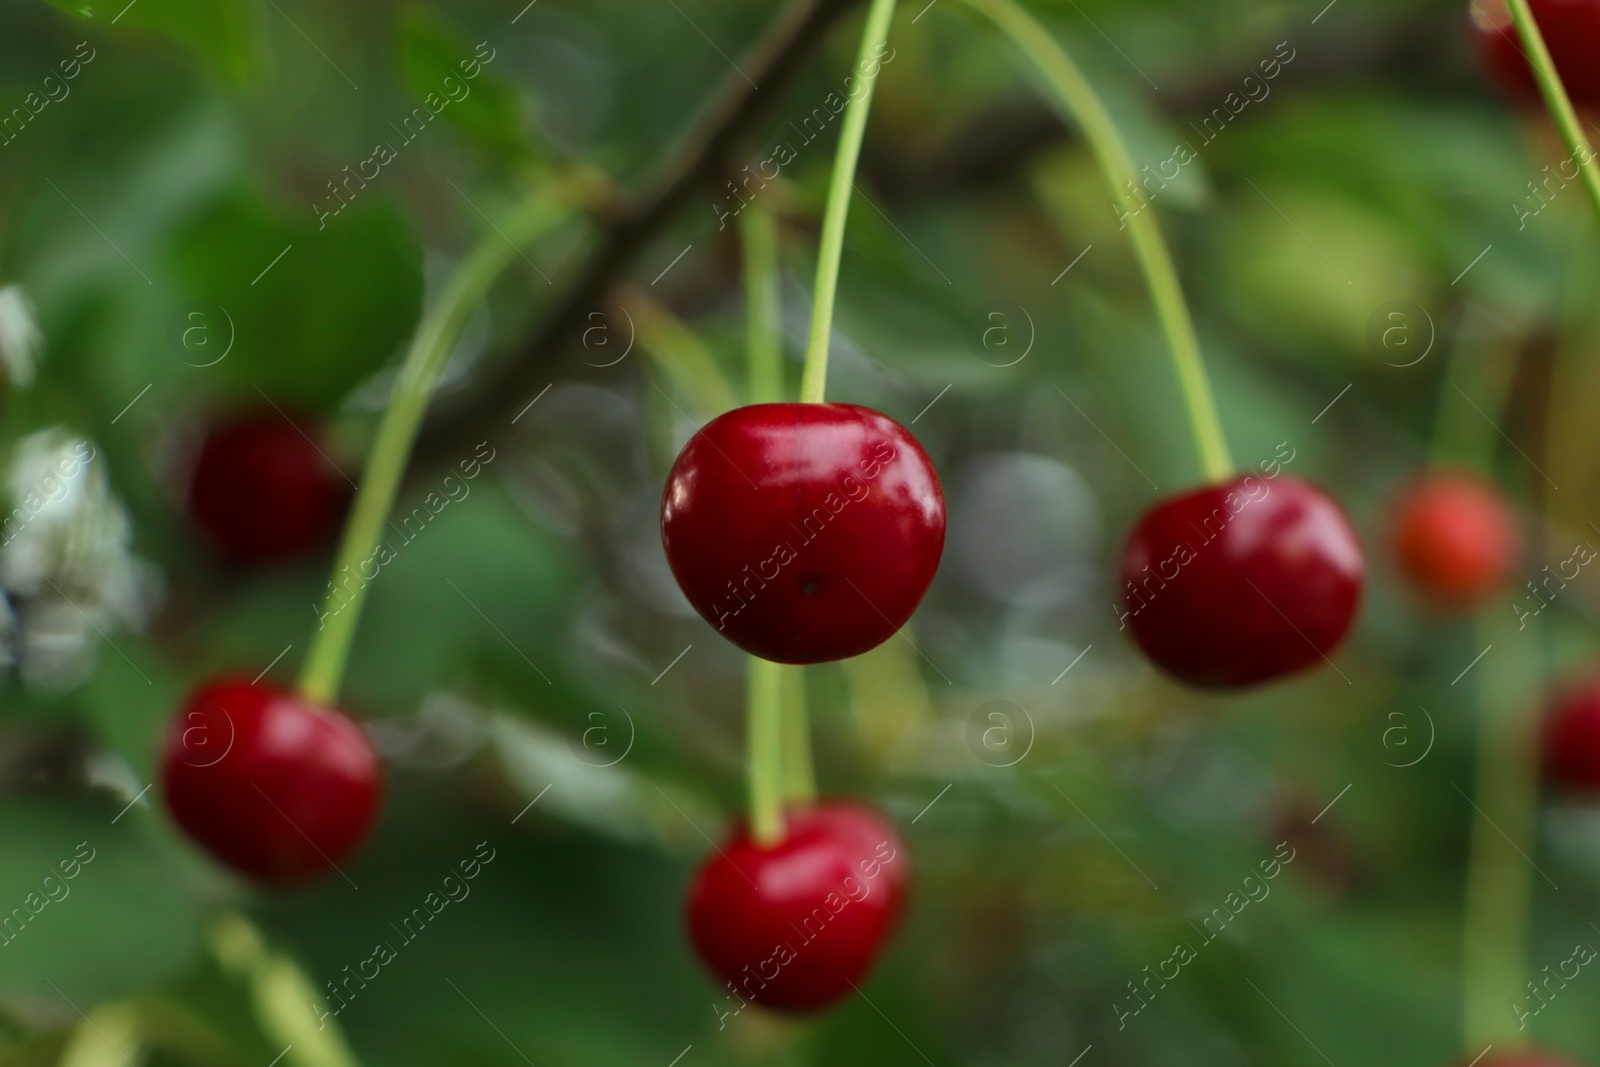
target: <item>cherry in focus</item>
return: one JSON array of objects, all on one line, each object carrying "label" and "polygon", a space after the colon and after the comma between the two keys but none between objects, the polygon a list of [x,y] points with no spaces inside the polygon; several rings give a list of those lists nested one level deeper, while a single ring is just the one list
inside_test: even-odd
[{"label": "cherry in focus", "polygon": [[884,414],[852,404],[782,403],[745,406],[716,418],[693,437],[678,456],[667,481],[662,508],[662,537],[672,571],[691,604],[710,624],[740,648],[772,661],[795,664],[836,660],[866,652],[889,638],[908,620],[930,586],[942,554],[946,524],[944,495],[930,459],[910,432]]},{"label": "cherry in focus", "polygon": [[291,884],[323,875],[344,862],[366,838],[378,810],[382,789],[381,763],[361,727],[337,710],[314,708],[298,697],[264,683],[224,680],[208,684],[190,697],[170,723],[162,764],[162,785],[168,809],[187,834],[219,860],[267,884]]},{"label": "cherry in focus", "polygon": [[864,980],[904,908],[910,880],[910,856],[892,826],[874,812],[849,804],[828,804],[788,815],[785,840],[773,847],[759,846],[741,825],[697,874],[688,893],[688,932],[702,960],[728,984],[727,1011],[738,1012],[746,1001],[784,1012],[819,1010],[850,994]]},{"label": "cherry in focus", "polygon": [[332,531],[343,495],[339,476],[321,450],[315,428],[306,420],[290,419],[273,408],[234,414],[212,425],[202,442],[190,483],[188,501],[190,515],[219,554],[233,562],[246,565],[278,562],[301,554],[323,543]]},{"label": "cherry in focus", "polygon": [[[1529,7],[1545,41],[1557,71],[1575,105],[1600,105],[1600,0],[1529,0]],[[1468,5],[1475,39],[1484,65],[1495,82],[1513,97],[1534,105],[1542,99],[1531,64],[1503,0],[1476,0]]]},{"label": "cherry in focus", "polygon": [[1398,501],[1393,530],[1394,549],[1400,572],[1417,591],[1442,608],[1468,607],[1505,582],[1514,567],[1521,547],[1516,518],[1509,504],[1495,487],[1475,476],[1458,472],[1430,475],[1407,489]]},{"label": "cherry in focus", "polygon": [[1556,695],[1547,712],[1543,738],[1543,757],[1544,773],[1548,783],[1558,789],[1589,793],[1600,792],[1600,676],[1592,676],[1571,684]]},{"label": "cherry in focus", "polygon": [[1243,687],[1291,674],[1322,661],[1349,631],[1359,605],[1365,569],[1363,553],[1353,529],[1339,506],[1319,489],[1286,475],[1271,479],[1250,475],[1165,500],[1144,514],[1131,533],[1122,559],[1124,622],[1151,661],[1174,678],[1201,688]]}]

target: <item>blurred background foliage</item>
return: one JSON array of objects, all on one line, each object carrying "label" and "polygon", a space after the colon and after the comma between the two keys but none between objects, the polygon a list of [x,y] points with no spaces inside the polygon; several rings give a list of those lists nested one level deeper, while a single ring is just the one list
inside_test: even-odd
[{"label": "blurred background foliage", "polygon": [[[158,735],[185,688],[219,669],[292,678],[307,645],[329,558],[243,575],[208,557],[181,516],[185,461],[210,414],[267,400],[330,425],[332,458],[354,479],[398,353],[451,268],[513,202],[567,174],[588,175],[595,205],[515,261],[454,352],[438,404],[473,411],[474,384],[521,350],[608,222],[604,183],[641,188],[776,10],[747,0],[308,5],[292,0],[10,0],[0,18],[0,115],[89,53],[77,76],[0,148],[0,265],[5,449],[57,425],[95,442],[142,600],[118,622],[52,633],[81,653],[82,670],[30,680],[23,645],[0,704],[0,908],[19,906],[84,841],[96,858],[0,952],[0,1063],[290,1065],[482,1063],[1063,1063],[1210,1064],[1443,1064],[1460,1054],[1460,927],[1477,677],[1453,681],[1487,640],[1402,596],[1384,553],[1384,516],[1398,486],[1429,459],[1434,422],[1495,417],[1496,473],[1532,523],[1527,578],[1596,530],[1595,230],[1575,189],[1539,206],[1529,186],[1562,151],[1541,118],[1511,109],[1483,84],[1457,0],[1067,0],[1030,3],[1092,75],[1144,164],[1195,155],[1153,201],[1178,257],[1240,465],[1293,455],[1287,471],[1330,485],[1365,531],[1373,574],[1360,628],[1329,669],[1227,701],[1179,690],[1153,674],[1118,630],[1111,560],[1138,510],[1199,476],[1157,327],[1106,190],[1083,147],[1048,114],[1010,49],[951,0],[901,5],[871,124],[845,252],[831,394],[911,422],[944,476],[952,520],[944,568],[909,635],[855,661],[808,670],[823,788],[872,798],[900,821],[919,869],[913,912],[862,996],[812,1022],[744,1013],[719,1027],[724,995],[693,961],[679,918],[687,872],[741,804],[743,660],[690,611],[666,572],[655,518],[665,468],[706,411],[704,393],[628,342],[617,314],[541,373],[550,387],[524,417],[472,427],[495,451],[486,473],[376,580],[348,676],[347,705],[368,719],[392,772],[381,831],[344,878],[285,896],[245,888],[178,839],[148,784]],[[806,147],[792,132],[848,73],[860,12],[847,15],[729,159],[728,178],[788,139],[798,156],[760,196],[782,218],[788,388],[797,386],[816,233],[834,131]],[[726,379],[743,389],[743,310],[727,190],[712,182],[643,247],[626,279],[691,328]],[[1529,976],[1599,933],[1600,824],[1589,810],[1552,802],[1542,810]],[[1600,591],[1587,573],[1527,632],[1495,602],[1495,649],[1477,668],[1532,709],[1544,682],[1591,659]],[[436,925],[322,1029],[309,1003],[485,840],[497,857]],[[1271,888],[1134,1018],[1131,988],[1284,841],[1296,856]],[[493,51],[467,95],[409,141],[397,127],[473,49]],[[1551,1003],[1534,1032],[1567,1049],[1593,1048],[1600,1029],[1586,990]],[[331,218],[333,187],[382,140],[396,155]],[[1232,115],[1228,95],[1291,50],[1266,94]],[[418,462],[402,510],[437,483],[442,465]],[[1405,302],[1405,336],[1384,340],[1394,303]]]}]

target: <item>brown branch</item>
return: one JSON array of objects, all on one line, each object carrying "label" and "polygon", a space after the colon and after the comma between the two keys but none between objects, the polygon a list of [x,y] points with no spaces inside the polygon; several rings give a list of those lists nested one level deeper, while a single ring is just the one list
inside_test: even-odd
[{"label": "brown branch", "polygon": [[411,459],[413,472],[447,461],[491,433],[485,427],[504,424],[551,376],[551,363],[571,349],[575,334],[587,323],[589,315],[605,306],[608,293],[697,188],[717,179],[727,168],[729,156],[795,76],[835,22],[860,0],[792,0],[715,94],[697,122],[645,189],[611,216],[587,262],[581,266],[576,280],[517,354],[489,370],[473,388],[430,424]]}]

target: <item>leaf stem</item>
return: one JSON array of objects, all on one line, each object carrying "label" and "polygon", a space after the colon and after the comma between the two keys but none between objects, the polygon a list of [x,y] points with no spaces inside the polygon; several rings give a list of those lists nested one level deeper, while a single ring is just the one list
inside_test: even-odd
[{"label": "leaf stem", "polygon": [[781,400],[784,392],[781,341],[781,306],[779,284],[778,228],[773,214],[759,204],[751,204],[739,215],[746,311],[748,371],[748,398],[751,403],[772,403]]},{"label": "leaf stem", "polygon": [[1136,196],[1138,173],[1126,145],[1100,98],[1069,55],[1039,22],[1013,0],[965,0],[970,7],[993,22],[1033,63],[1065,117],[1077,124],[1098,161],[1104,179],[1124,211],[1123,219],[1167,340],[1189,416],[1202,471],[1210,481],[1224,481],[1234,469],[1192,321],[1171,255],[1152,210]]},{"label": "leaf stem", "polygon": [[782,666],[755,656],[749,656],[747,711],[747,728],[750,826],[753,839],[758,845],[768,846],[778,843],[783,837],[783,789]]},{"label": "leaf stem", "polygon": [[1583,132],[1577,115],[1547,47],[1527,0],[1506,0],[1518,35],[1526,50],[1542,95],[1572,160],[1578,165],[1585,189],[1596,214],[1600,217],[1600,174],[1596,171],[1595,154]]},{"label": "leaf stem", "polygon": [[801,388],[801,401],[821,403],[825,398],[829,346],[847,216],[860,152],[881,61],[895,7],[895,0],[873,0],[863,34],[854,76],[859,80],[859,97],[853,97],[846,109],[826,203],[814,290],[812,315]]},{"label": "leaf stem", "polygon": [[387,409],[381,417],[356,497],[346,524],[316,632],[299,683],[299,692],[312,704],[327,705],[336,699],[370,581],[361,570],[378,552],[381,531],[388,518],[423,415],[439,375],[457,338],[493,283],[518,253],[518,246],[548,231],[567,213],[566,197],[543,189],[524,202],[495,233],[483,238],[458,268],[434,306],[426,310],[395,381]]}]

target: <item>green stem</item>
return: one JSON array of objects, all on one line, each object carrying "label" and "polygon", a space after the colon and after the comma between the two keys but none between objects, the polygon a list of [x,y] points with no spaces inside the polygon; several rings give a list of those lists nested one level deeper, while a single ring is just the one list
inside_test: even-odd
[{"label": "green stem", "polygon": [[778,230],[774,216],[763,207],[753,203],[739,215],[746,309],[749,399],[753,403],[773,403],[781,400],[784,392],[781,347]]},{"label": "green stem", "polygon": [[1234,471],[1195,331],[1174,264],[1158,223],[1148,204],[1129,196],[1137,187],[1138,173],[1128,149],[1102,101],[1072,59],[1043,26],[1013,0],[966,0],[968,5],[994,23],[1030,59],[1053,94],[1065,117],[1077,124],[1098,161],[1104,179],[1125,211],[1123,218],[1168,343],[1193,430],[1200,464],[1208,480],[1223,481]]},{"label": "green stem", "polygon": [[846,223],[860,152],[884,48],[895,7],[895,0],[873,0],[864,30],[854,76],[860,80],[861,94],[848,105],[843,123],[825,209],[813,299],[813,307],[801,389],[801,401],[821,403],[825,398],[829,346]]},{"label": "green stem", "polygon": [[783,838],[783,817],[782,666],[755,656],[749,656],[747,711],[747,728],[750,822],[752,836],[756,843],[764,846],[776,844]]},{"label": "green stem", "polygon": [[816,799],[816,786],[810,736],[805,668],[801,666],[786,666],[782,668],[783,743],[784,749],[783,797],[788,804],[799,806],[807,805]]},{"label": "green stem", "polygon": [[1506,0],[1516,29],[1534,70],[1543,98],[1573,161],[1578,164],[1586,192],[1595,211],[1600,217],[1600,173],[1596,172],[1595,154],[1583,132],[1577,115],[1526,0]]},{"label": "green stem", "polygon": [[[452,277],[436,304],[426,311],[402,365],[387,408],[380,421],[356,497],[346,525],[321,615],[322,624],[314,637],[299,683],[300,694],[313,704],[330,704],[336,699],[369,583],[361,577],[361,566],[372,558],[391,509],[425,409],[439,374],[458,336],[494,281],[519,253],[517,247],[550,230],[567,212],[564,196],[541,190],[514,212],[495,233],[482,239]],[[356,575],[355,581],[341,582],[347,572]]]}]

